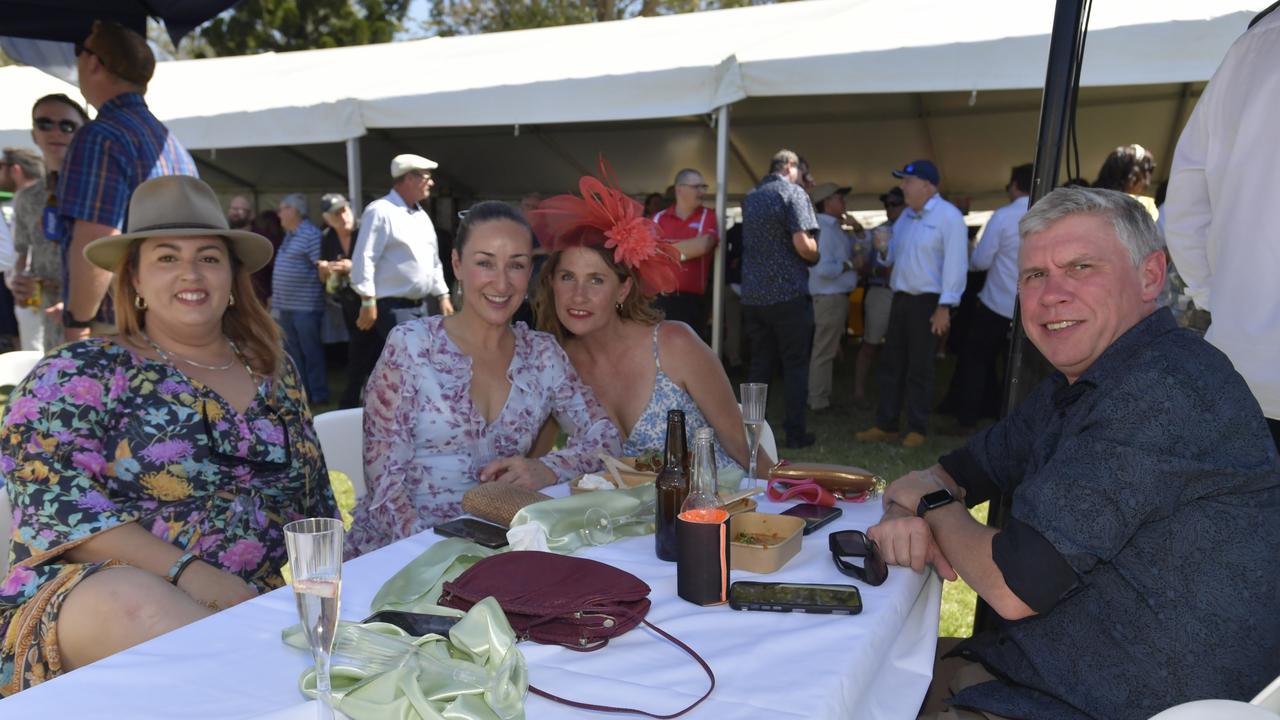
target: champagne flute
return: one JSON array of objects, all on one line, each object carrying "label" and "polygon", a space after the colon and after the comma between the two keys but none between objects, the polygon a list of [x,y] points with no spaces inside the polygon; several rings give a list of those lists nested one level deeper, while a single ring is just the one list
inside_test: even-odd
[{"label": "champagne flute", "polygon": [[330,660],[334,645],[339,614],[343,539],[343,526],[340,520],[329,518],[308,518],[289,523],[284,528],[285,541],[292,575],[292,584],[300,618],[315,661],[318,700],[317,717],[321,720],[333,720],[330,669]]},{"label": "champagne flute", "polygon": [[741,383],[740,388],[740,397],[743,421],[750,453],[749,466],[746,470],[746,486],[753,489],[757,486],[756,470],[758,451],[764,427],[768,385],[764,383]]}]

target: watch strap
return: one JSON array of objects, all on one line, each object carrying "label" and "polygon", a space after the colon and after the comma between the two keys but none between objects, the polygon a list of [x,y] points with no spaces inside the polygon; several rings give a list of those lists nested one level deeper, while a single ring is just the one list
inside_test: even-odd
[{"label": "watch strap", "polygon": [[917,506],[916,511],[917,517],[923,517],[928,511],[940,508],[955,501],[956,498],[946,489],[941,489],[926,494],[921,498]]},{"label": "watch strap", "polygon": [[70,309],[64,309],[62,317],[62,325],[67,328],[74,328],[79,329],[92,328],[93,324],[93,320],[77,320]]}]

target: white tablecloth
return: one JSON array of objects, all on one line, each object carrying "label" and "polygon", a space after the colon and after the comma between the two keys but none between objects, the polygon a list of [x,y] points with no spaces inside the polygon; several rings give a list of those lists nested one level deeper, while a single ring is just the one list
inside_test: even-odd
[{"label": "white tablecloth", "polygon": [[[716,673],[717,687],[709,699],[686,717],[720,720],[778,718],[884,718],[890,720],[913,719],[930,681],[942,585],[935,574],[893,567],[885,584],[875,589],[837,573],[830,559],[825,535],[832,530],[867,527],[879,518],[878,502],[865,505],[843,504],[845,516],[806,538],[800,554],[774,575],[762,576],[735,571],[733,579],[857,584],[865,607],[857,616],[732,611],[728,606],[701,608],[679,599],[675,592],[675,565],[655,558],[652,535],[584,550],[581,555],[615,565],[639,576],[652,587],[650,621],[687,643],[704,657]],[[280,631],[298,620],[291,590],[283,588],[1,701],[0,718],[291,718],[308,720],[314,716],[296,687],[299,676],[311,663],[308,655],[282,645]],[[641,626],[597,652],[585,653],[523,642],[532,683],[555,694],[590,703],[639,707],[655,713],[675,712],[700,695],[708,682],[701,668],[679,649]],[[341,616],[352,621],[362,619],[381,584],[438,538],[428,531],[345,564]],[[560,705],[530,694],[526,706],[529,720],[600,717],[604,715]],[[776,512],[786,506],[762,503],[761,510]]]}]

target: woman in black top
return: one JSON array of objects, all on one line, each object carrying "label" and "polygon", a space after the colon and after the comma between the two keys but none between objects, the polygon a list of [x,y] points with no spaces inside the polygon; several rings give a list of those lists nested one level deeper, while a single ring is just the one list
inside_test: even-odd
[{"label": "woman in black top", "polygon": [[[356,325],[360,307],[360,298],[350,287],[351,258],[358,235],[358,229],[352,209],[343,195],[336,193],[322,195],[321,206],[324,228],[321,242],[320,259],[317,264],[318,271],[327,293],[339,303],[350,343],[348,357],[352,356],[358,344],[370,342],[373,333],[361,330]],[[360,407],[362,388],[358,381],[349,380],[340,400],[340,408]]]}]

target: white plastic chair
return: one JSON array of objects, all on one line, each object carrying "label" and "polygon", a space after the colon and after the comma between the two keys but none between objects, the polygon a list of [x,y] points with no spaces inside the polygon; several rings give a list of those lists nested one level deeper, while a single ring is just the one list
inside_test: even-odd
[{"label": "white plastic chair", "polygon": [[14,351],[0,354],[0,386],[9,386],[16,385],[22,381],[36,364],[45,356],[43,352],[31,350],[33,351]]},{"label": "white plastic chair", "polygon": [[362,431],[363,409],[353,408],[322,413],[314,417],[314,425],[327,466],[331,470],[342,472],[349,477],[353,485],[357,502],[368,492],[364,477]]},{"label": "white plastic chair", "polygon": [[1150,720],[1275,720],[1279,716],[1261,707],[1237,701],[1217,699],[1191,701],[1168,709],[1150,718]]},{"label": "white plastic chair", "polygon": [[1250,704],[1256,706],[1260,707],[1280,715],[1280,677],[1276,677],[1268,686],[1252,699]]}]

